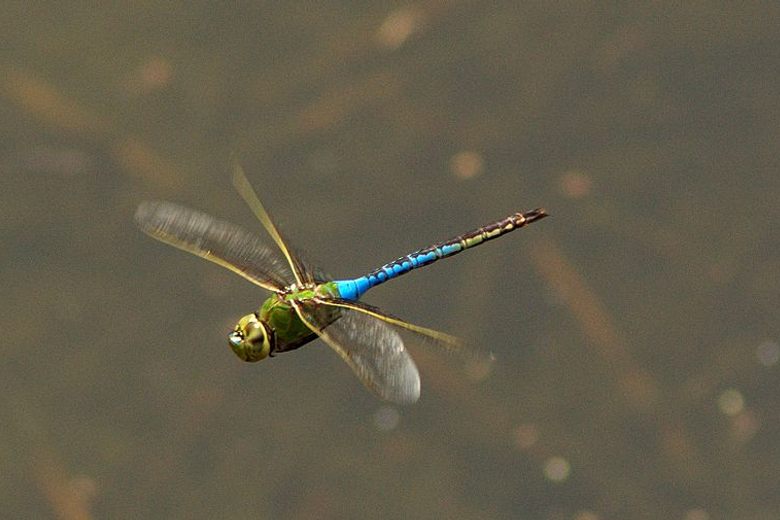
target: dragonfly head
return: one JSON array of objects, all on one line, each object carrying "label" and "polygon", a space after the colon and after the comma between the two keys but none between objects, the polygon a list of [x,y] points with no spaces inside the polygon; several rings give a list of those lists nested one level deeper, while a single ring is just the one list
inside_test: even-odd
[{"label": "dragonfly head", "polygon": [[275,335],[273,329],[266,323],[260,319],[256,313],[243,316],[238,322],[235,328],[228,336],[230,347],[237,356],[243,360],[249,362],[254,362],[259,361],[267,357],[273,349],[275,342]]}]

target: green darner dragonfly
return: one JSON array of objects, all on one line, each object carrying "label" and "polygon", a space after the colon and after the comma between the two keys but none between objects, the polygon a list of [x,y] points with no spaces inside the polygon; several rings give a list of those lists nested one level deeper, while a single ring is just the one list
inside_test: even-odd
[{"label": "green darner dragonfly", "polygon": [[358,300],[366,291],[393,278],[503,235],[547,216],[543,209],[514,214],[448,240],[403,256],[358,278],[332,281],[304,261],[289,246],[265,210],[240,167],[235,166],[233,178],[234,186],[262,224],[279,249],[273,249],[256,236],[234,225],[171,202],[149,201],[140,204],[135,215],[136,222],[143,231],[152,237],[220,265],[273,293],[258,310],[241,318],[229,336],[229,345],[237,356],[246,362],[255,362],[276,354],[296,349],[319,337],[343,358],[362,382],[384,399],[398,403],[414,403],[420,396],[420,379],[416,365],[407,351],[397,329],[403,330],[457,351],[463,347],[459,339],[444,333],[402,321]]}]

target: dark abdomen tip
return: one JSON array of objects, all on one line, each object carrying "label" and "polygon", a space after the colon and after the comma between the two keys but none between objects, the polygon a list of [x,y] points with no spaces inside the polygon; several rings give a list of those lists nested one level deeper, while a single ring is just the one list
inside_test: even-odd
[{"label": "dark abdomen tip", "polygon": [[526,224],[528,224],[541,219],[550,216],[543,208],[538,208],[533,210],[532,210],[522,214]]}]

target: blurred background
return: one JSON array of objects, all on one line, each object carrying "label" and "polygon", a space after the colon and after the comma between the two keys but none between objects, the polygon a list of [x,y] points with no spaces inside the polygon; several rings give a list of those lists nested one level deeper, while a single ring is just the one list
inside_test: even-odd
[{"label": "blurred background", "polygon": [[[780,152],[780,4],[765,2],[338,2],[318,3],[10,2],[0,12],[0,286],[2,290],[0,387],[0,515],[4,518],[226,518],[743,519],[780,519],[780,332],[777,321],[780,304]],[[422,376],[422,399],[410,408],[387,405],[368,393],[340,359],[319,342],[259,364],[243,364],[227,348],[226,335],[240,316],[255,309],[267,294],[226,270],[161,244],[138,232],[131,218],[140,200],[162,198],[185,204],[262,232],[229,183],[230,160],[238,156],[261,197],[290,239],[335,277],[355,276],[406,253],[516,211],[543,206],[554,216],[500,240],[387,284],[369,294],[366,301],[413,322],[451,332],[497,356],[490,370],[427,348],[412,350]]]}]

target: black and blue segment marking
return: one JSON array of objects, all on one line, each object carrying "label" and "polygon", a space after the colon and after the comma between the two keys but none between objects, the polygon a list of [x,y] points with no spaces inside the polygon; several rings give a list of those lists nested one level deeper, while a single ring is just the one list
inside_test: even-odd
[{"label": "black and blue segment marking", "polygon": [[547,216],[544,210],[540,208],[526,213],[516,213],[505,218],[491,223],[451,239],[442,243],[427,247],[399,258],[361,277],[349,280],[341,280],[335,282],[341,298],[349,300],[357,300],[368,290],[378,285],[415,269],[432,263],[440,259],[445,258],[503,235]]}]

